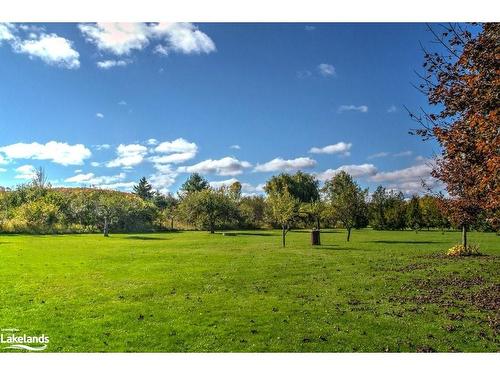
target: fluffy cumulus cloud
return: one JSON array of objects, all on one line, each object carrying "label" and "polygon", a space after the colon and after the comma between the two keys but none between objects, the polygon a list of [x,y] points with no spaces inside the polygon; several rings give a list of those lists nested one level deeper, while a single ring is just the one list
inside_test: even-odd
[{"label": "fluffy cumulus cloud", "polygon": [[169,164],[171,163],[176,164],[184,162],[191,159],[195,157],[198,151],[197,145],[193,142],[189,142],[183,138],[179,138],[173,141],[166,141],[159,144],[154,148],[154,152],[158,155],[151,156],[149,160],[157,164]]},{"label": "fluffy cumulus cloud", "polygon": [[308,157],[298,157],[300,158],[286,160],[281,158],[276,158],[270,161],[263,164],[258,164],[253,171],[258,172],[264,172],[287,171],[292,171],[302,169],[306,169],[314,167],[316,165],[316,161]]},{"label": "fluffy cumulus cloud", "polygon": [[320,147],[314,147],[309,150],[310,153],[319,154],[341,154],[346,156],[350,155],[350,150],[352,146],[352,143],[340,142],[338,142],[338,143],[319,148]]},{"label": "fluffy cumulus cloud", "polygon": [[351,175],[352,177],[357,178],[361,177],[372,176],[377,173],[377,168],[372,164],[363,164],[359,165],[343,165],[336,169],[328,169],[323,172],[317,174],[317,178],[321,181],[325,181],[330,179],[342,171],[344,171]]},{"label": "fluffy cumulus cloud", "polygon": [[155,164],[156,173],[149,176],[149,181],[153,187],[163,193],[167,193],[169,191],[169,187],[175,183],[178,172],[172,169],[170,165]]},{"label": "fluffy cumulus cloud", "polygon": [[4,41],[10,44],[14,52],[27,55],[33,59],[39,59],[50,65],[70,69],[76,69],[80,67],[79,54],[73,47],[73,42],[55,33],[47,33],[43,27],[9,23],[0,23],[0,45]]},{"label": "fluffy cumulus cloud", "polygon": [[341,113],[349,111],[355,111],[359,112],[364,113],[368,112],[368,106],[364,105],[358,105],[360,106],[352,105],[342,105],[338,107],[338,112]]},{"label": "fluffy cumulus cloud", "polygon": [[385,172],[380,172],[371,177],[371,181],[385,184],[390,189],[401,191],[407,195],[421,193],[425,192],[427,188],[442,188],[441,183],[430,175],[433,168],[433,162],[428,162],[402,169]]},{"label": "fluffy cumulus cloud", "polygon": [[231,157],[224,157],[224,158],[215,160],[211,159],[205,160],[201,162],[194,165],[188,166],[183,166],[178,168],[178,172],[189,173],[214,174],[222,176],[232,176],[241,174],[244,170],[249,168],[253,165],[246,161],[241,161],[235,158]]},{"label": "fluffy cumulus cloud", "polygon": [[156,53],[167,55],[171,53],[193,54],[210,53],[216,51],[215,43],[208,35],[199,30],[196,26],[191,23],[99,23],[95,24],[81,24],[78,26],[87,41],[95,45],[99,50],[119,56],[129,55],[134,51],[141,50],[153,42],[157,43],[154,49]]},{"label": "fluffy cumulus cloud", "polygon": [[136,165],[140,164],[144,159],[148,149],[144,146],[139,144],[127,144],[129,145],[120,144],[116,150],[117,157],[114,159],[106,163],[106,167],[121,167],[127,169],[129,169]]},{"label": "fluffy cumulus cloud", "polygon": [[330,64],[324,63],[322,63],[318,65],[318,70],[321,75],[325,77],[332,77],[336,75],[336,71],[334,66]]},{"label": "fluffy cumulus cloud", "polygon": [[28,144],[29,143],[18,143],[0,147],[0,154],[4,154],[7,159],[24,159],[49,160],[55,163],[63,165],[79,165],[83,164],[84,160],[91,156],[91,151],[82,144],[71,145],[67,143],[52,141],[42,144],[36,142]]},{"label": "fluffy cumulus cloud", "polygon": [[35,175],[36,170],[34,166],[30,165],[23,165],[15,169],[16,174],[15,177],[17,179],[32,179]]},{"label": "fluffy cumulus cloud", "polygon": [[72,46],[72,42],[56,34],[47,34],[43,33],[31,39],[17,40],[12,44],[15,52],[26,54],[31,58],[39,58],[47,64],[70,69],[76,69],[80,67],[79,54]]}]

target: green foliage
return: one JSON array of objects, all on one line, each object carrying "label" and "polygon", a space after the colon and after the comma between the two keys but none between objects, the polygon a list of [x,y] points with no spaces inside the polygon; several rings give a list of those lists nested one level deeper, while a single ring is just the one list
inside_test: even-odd
[{"label": "green foliage", "polygon": [[149,183],[145,177],[142,177],[139,182],[138,184],[133,187],[133,193],[140,197],[141,199],[145,200],[149,200],[153,198],[154,196],[153,188],[152,187]]},{"label": "green foliage", "polygon": [[272,220],[281,226],[282,230],[282,246],[286,247],[286,235],[290,229],[294,220],[298,218],[300,205],[300,201],[289,192],[286,187],[283,192],[272,192],[268,197],[267,202],[268,200],[269,213]]},{"label": "green foliage", "polygon": [[347,241],[350,237],[350,232],[352,228],[360,229],[367,226],[368,222],[368,211],[366,201],[368,191],[361,189],[348,173],[342,171],[325,183],[324,191],[329,205],[330,215],[337,220],[341,222],[348,231]]},{"label": "green foliage", "polygon": [[407,217],[407,225],[414,230],[417,231],[422,227],[423,222],[421,210],[418,196],[414,195],[410,200],[407,205],[406,215]]},{"label": "green foliage", "polygon": [[197,228],[208,230],[213,234],[216,229],[220,229],[230,224],[238,221],[239,214],[237,205],[224,188],[216,189],[207,188],[200,191],[193,191],[185,196],[182,200],[178,208],[181,216],[186,223],[193,225]]},{"label": "green foliage", "polygon": [[265,224],[266,204],[264,197],[260,196],[250,196],[241,198],[239,203],[240,217],[240,227],[245,228],[250,228],[255,229],[264,227]]},{"label": "green foliage", "polygon": [[194,173],[181,185],[179,195],[182,197],[191,193],[195,192],[199,192],[206,189],[210,188],[209,182],[198,173]]},{"label": "green foliage", "polygon": [[265,192],[269,195],[276,194],[282,194],[286,190],[295,198],[300,202],[304,203],[308,203],[319,200],[319,184],[316,178],[312,175],[299,171],[293,175],[285,173],[271,177],[267,182],[264,188]]}]

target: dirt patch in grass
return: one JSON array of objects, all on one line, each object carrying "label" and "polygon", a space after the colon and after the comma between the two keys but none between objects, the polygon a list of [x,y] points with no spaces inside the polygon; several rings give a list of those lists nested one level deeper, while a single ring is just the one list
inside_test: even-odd
[{"label": "dirt patch in grass", "polygon": [[[465,277],[454,275],[444,277],[421,279],[414,279],[401,287],[402,294],[390,297],[388,301],[400,303],[412,303],[417,305],[426,304],[435,304],[443,308],[450,320],[461,320],[465,318],[468,310],[472,309],[481,311],[486,313],[485,319],[481,319],[481,323],[485,323],[491,328],[495,335],[500,334],[500,284],[489,281],[482,276],[478,275],[470,277]],[[454,309],[460,312],[449,312],[449,309]]]}]

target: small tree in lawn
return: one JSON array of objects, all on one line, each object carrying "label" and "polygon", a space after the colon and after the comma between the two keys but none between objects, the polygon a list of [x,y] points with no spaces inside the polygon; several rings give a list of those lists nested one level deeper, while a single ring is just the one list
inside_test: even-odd
[{"label": "small tree in lawn", "polygon": [[300,204],[298,200],[291,195],[287,188],[283,192],[272,192],[268,197],[268,203],[272,219],[281,226],[282,232],[282,246],[286,247],[286,235],[290,229],[293,221],[297,216]]},{"label": "small tree in lawn", "polygon": [[344,171],[342,171],[329,180],[325,182],[324,191],[326,195],[332,215],[342,223],[347,230],[347,241],[349,241],[352,228],[360,228],[367,225],[367,206],[366,202],[367,190],[362,190],[349,174]]},{"label": "small tree in lawn", "polygon": [[142,177],[139,182],[138,184],[133,187],[133,193],[135,194],[144,200],[149,200],[153,198],[154,194],[153,188],[152,187],[149,183],[145,177]]},{"label": "small tree in lawn", "polygon": [[174,197],[171,193],[165,194],[160,193],[162,192],[156,191],[153,197],[153,202],[156,207],[170,220],[170,229],[173,230],[174,228],[174,219],[177,215],[177,208],[179,204],[178,199]]},{"label": "small tree in lawn", "polygon": [[102,191],[102,193],[98,195],[95,204],[95,210],[97,218],[101,221],[103,228],[103,235],[108,238],[109,235],[109,227],[117,221],[120,216],[121,212],[121,206],[118,194],[115,192],[109,191]]},{"label": "small tree in lawn", "polygon": [[421,227],[423,222],[419,199],[415,194],[408,203],[407,208],[406,214],[407,218],[407,224],[417,233]]}]

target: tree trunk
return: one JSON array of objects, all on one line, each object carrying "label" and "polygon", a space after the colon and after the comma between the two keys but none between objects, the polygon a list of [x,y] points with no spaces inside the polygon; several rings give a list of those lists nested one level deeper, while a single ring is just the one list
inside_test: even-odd
[{"label": "tree trunk", "polygon": [[175,229],[174,228],[174,220],[172,216],[171,218],[171,230]]},{"label": "tree trunk", "polygon": [[467,226],[465,223],[462,227],[462,244],[465,250],[467,249]]},{"label": "tree trunk", "polygon": [[317,229],[320,230],[320,219],[321,218],[317,217]]},{"label": "tree trunk", "polygon": [[284,225],[282,225],[282,246],[283,248],[286,247],[286,239],[285,241],[286,235],[286,226]]},{"label": "tree trunk", "polygon": [[109,225],[107,217],[105,217],[104,222],[104,228],[103,233],[105,237],[108,237],[109,235]]},{"label": "tree trunk", "polygon": [[347,242],[349,242],[351,233],[351,228],[346,229],[348,230],[347,237]]}]

